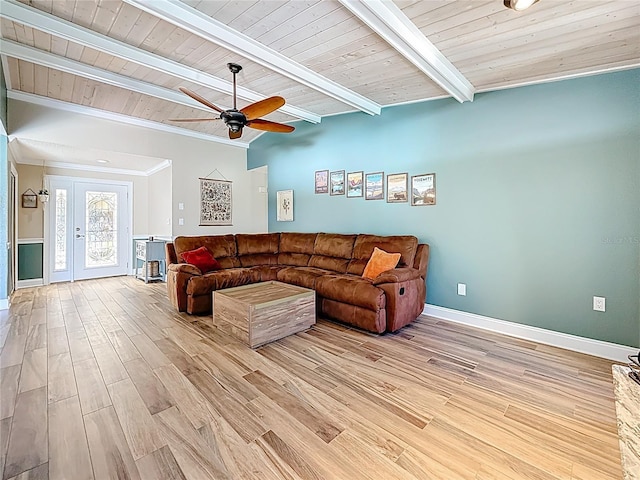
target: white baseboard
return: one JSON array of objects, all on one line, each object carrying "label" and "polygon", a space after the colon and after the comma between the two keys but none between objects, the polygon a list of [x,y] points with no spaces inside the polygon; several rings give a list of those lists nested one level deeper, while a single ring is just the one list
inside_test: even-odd
[{"label": "white baseboard", "polygon": [[8,310],[10,306],[9,299],[0,299],[0,310]]},{"label": "white baseboard", "polygon": [[510,336],[600,357],[624,363],[628,363],[627,354],[638,354],[638,348],[602,341],[587,338],[511,322],[429,304],[426,304],[422,314]]},{"label": "white baseboard", "polygon": [[22,280],[18,280],[16,285],[16,289],[29,288],[31,287],[42,286],[44,285],[44,281],[41,277],[37,279]]}]

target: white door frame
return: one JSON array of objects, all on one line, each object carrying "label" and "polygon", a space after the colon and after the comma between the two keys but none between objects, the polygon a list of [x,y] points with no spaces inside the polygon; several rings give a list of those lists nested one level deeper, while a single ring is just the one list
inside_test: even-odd
[{"label": "white door frame", "polygon": [[[127,272],[130,272],[132,261],[132,252],[133,224],[133,182],[127,181],[110,180],[94,178],[55,175],[45,175],[45,188],[50,189],[50,184],[51,180],[65,181],[71,183],[73,189],[73,184],[78,183],[85,183],[104,184],[124,186],[127,188],[127,210],[129,219],[127,227],[128,231],[127,240],[129,247],[126,247],[127,255]],[[56,201],[51,191],[51,201],[44,204],[44,234],[43,257],[43,262],[45,266],[43,274],[43,282],[45,285],[50,284],[50,278],[51,266],[49,262],[50,236],[51,223],[50,220],[50,204]],[[71,272],[72,283],[73,281],[73,272]]]}]

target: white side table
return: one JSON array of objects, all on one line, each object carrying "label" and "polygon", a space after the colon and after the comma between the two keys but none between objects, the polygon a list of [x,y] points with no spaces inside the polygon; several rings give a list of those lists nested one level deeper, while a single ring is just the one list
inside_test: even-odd
[{"label": "white side table", "polygon": [[[136,278],[144,280],[146,283],[157,280],[166,281],[165,240],[134,240],[135,244],[135,274]],[[152,272],[158,274],[150,275],[150,262],[158,261],[158,272]]]}]

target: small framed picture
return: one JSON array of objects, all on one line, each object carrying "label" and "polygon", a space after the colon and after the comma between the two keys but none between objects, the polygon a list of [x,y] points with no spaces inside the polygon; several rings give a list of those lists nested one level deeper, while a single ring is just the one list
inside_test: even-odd
[{"label": "small framed picture", "polygon": [[315,171],[315,194],[323,194],[328,193],[328,180],[329,170],[324,170],[320,171]]},{"label": "small framed picture", "polygon": [[286,190],[282,191],[277,191],[277,221],[286,222],[293,221],[293,190]]},{"label": "small framed picture", "polygon": [[366,174],[365,179],[365,200],[380,200],[384,199],[384,187],[383,183],[384,179],[384,172],[377,172],[375,173],[370,173]]},{"label": "small framed picture", "polygon": [[346,196],[348,198],[363,197],[363,171],[358,172],[351,172],[347,174],[347,191]]},{"label": "small framed picture", "polygon": [[400,173],[396,174],[391,174],[387,175],[387,203],[401,203],[408,202],[408,196],[407,192],[408,186],[408,173]]},{"label": "small framed picture", "polygon": [[411,205],[415,206],[430,205],[436,205],[436,186],[435,173],[431,173],[429,174],[416,175],[411,177]]},{"label": "small framed picture", "polygon": [[330,195],[345,195],[345,170],[340,171],[334,171],[330,173]]},{"label": "small framed picture", "polygon": [[22,195],[22,207],[25,208],[37,208],[37,194],[30,189],[29,189],[23,194]]}]

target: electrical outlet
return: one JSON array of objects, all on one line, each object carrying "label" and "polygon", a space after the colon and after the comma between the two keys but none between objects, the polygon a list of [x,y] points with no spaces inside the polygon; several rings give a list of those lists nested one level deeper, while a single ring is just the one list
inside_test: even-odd
[{"label": "electrical outlet", "polygon": [[605,308],[606,304],[605,297],[601,297],[595,296],[593,298],[593,309],[594,311],[598,311],[605,312]]},{"label": "electrical outlet", "polygon": [[184,203],[178,203],[178,209],[180,210],[184,210]]},{"label": "electrical outlet", "polygon": [[466,284],[460,283],[458,283],[457,286],[457,294],[461,296],[466,296]]},{"label": "electrical outlet", "polygon": [[184,224],[184,220],[183,218],[179,218],[178,223],[181,226],[185,225]]}]

